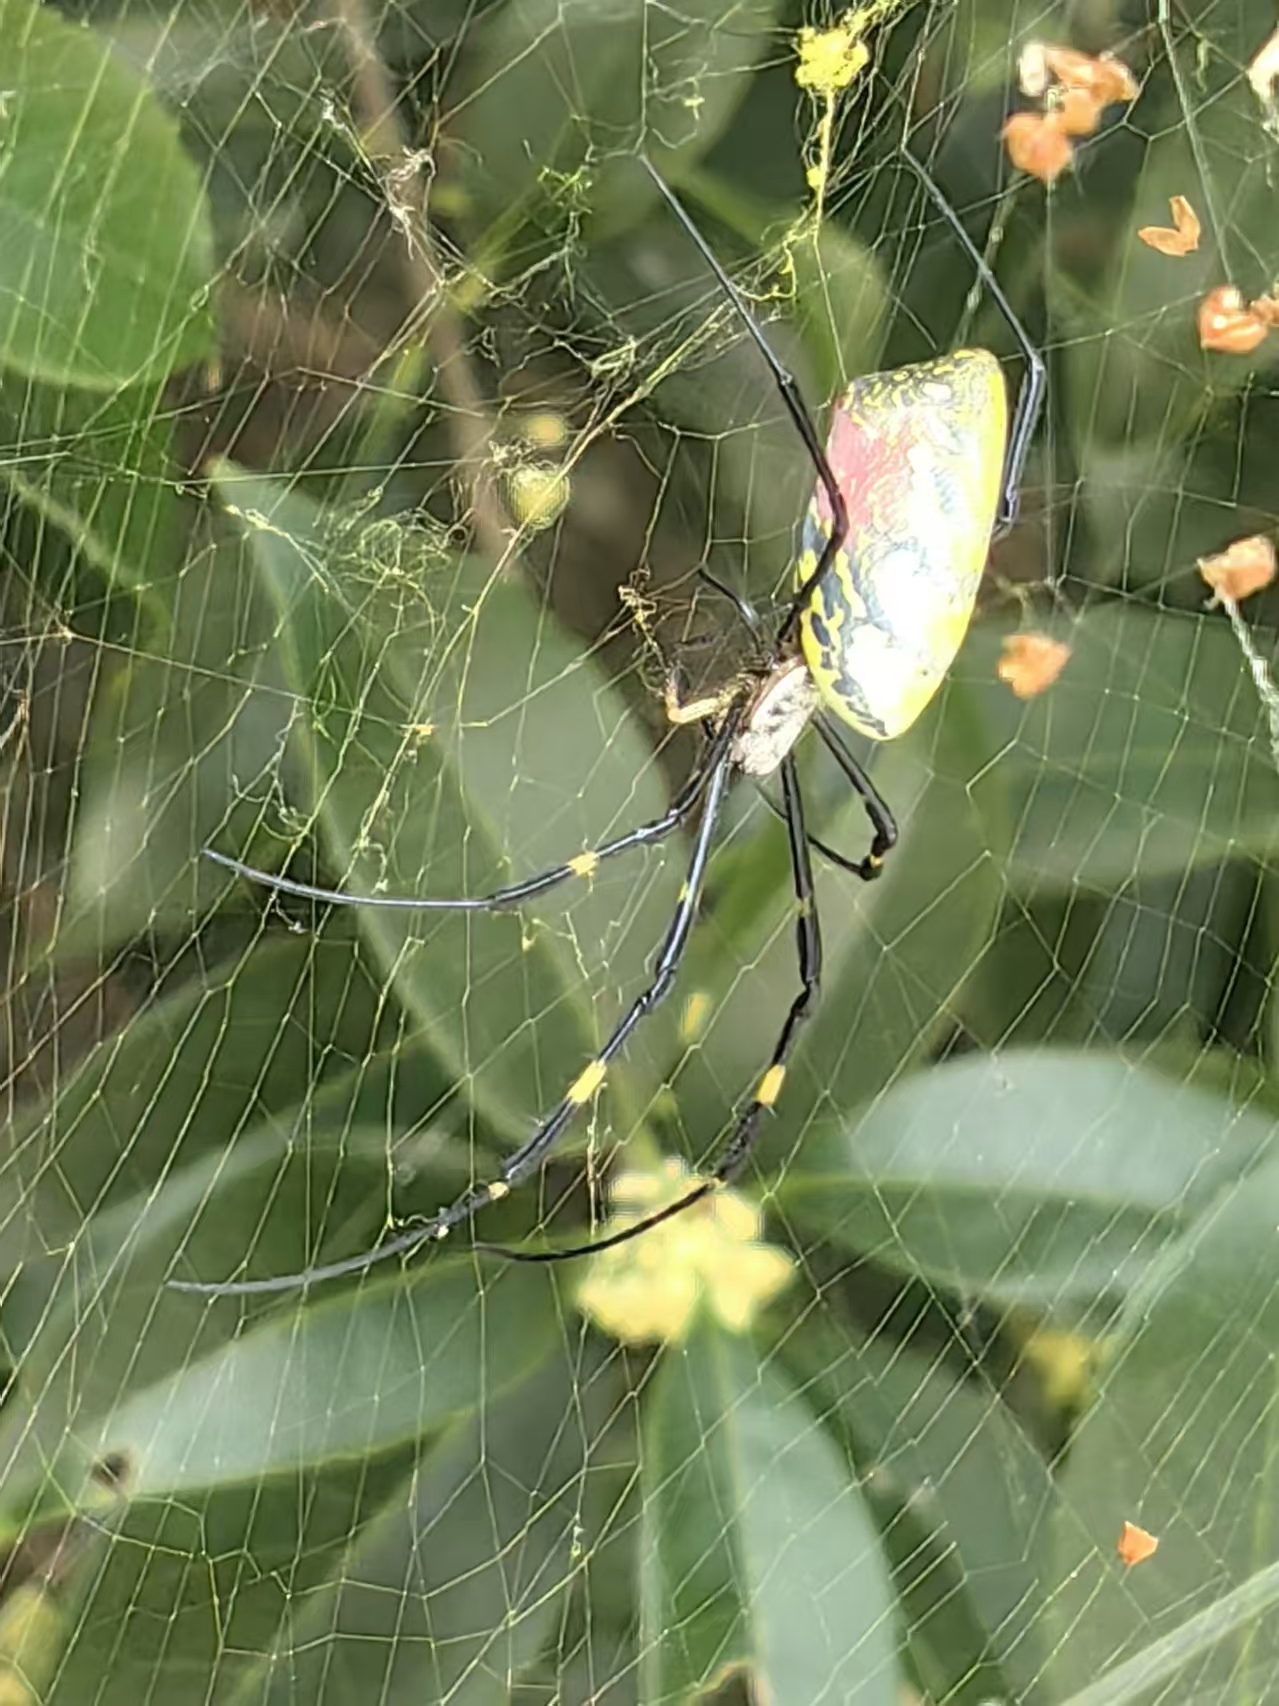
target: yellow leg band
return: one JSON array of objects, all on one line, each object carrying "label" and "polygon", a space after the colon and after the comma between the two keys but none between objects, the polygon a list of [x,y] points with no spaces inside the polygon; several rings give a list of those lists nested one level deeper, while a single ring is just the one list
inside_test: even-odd
[{"label": "yellow leg band", "polygon": [[603,1061],[596,1060],[589,1064],[567,1091],[566,1099],[569,1103],[579,1106],[588,1101],[601,1087],[605,1079],[607,1067]]},{"label": "yellow leg band", "polygon": [[770,1067],[761,1080],[754,1098],[756,1103],[765,1107],[772,1107],[780,1095],[786,1075],[786,1067],[779,1063]]}]

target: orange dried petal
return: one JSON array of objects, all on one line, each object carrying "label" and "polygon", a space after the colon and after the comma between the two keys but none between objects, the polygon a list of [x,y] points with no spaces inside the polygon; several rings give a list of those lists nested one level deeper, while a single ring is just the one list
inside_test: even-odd
[{"label": "orange dried petal", "polygon": [[1271,330],[1279,325],[1279,298],[1269,293],[1256,299],[1250,305],[1250,314],[1263,321]]},{"label": "orange dried petal", "polygon": [[1063,87],[1053,95],[1049,109],[1056,117],[1066,134],[1072,136],[1085,136],[1093,134],[1099,126],[1105,105],[1090,91],[1080,88]]},{"label": "orange dried petal", "polygon": [[1002,654],[995,669],[998,679],[1007,684],[1018,698],[1027,699],[1039,696],[1057,680],[1072,654],[1071,646],[1040,633],[1029,632],[1006,636],[1002,643]]},{"label": "orange dried petal", "polygon": [[1070,164],[1073,158],[1073,147],[1056,114],[1018,113],[1009,118],[1002,132],[1011,164],[1048,184],[1052,184]]},{"label": "orange dried petal", "polygon": [[1135,100],[1140,88],[1129,68],[1112,54],[1092,56],[1070,48],[1044,47],[1042,60],[1054,77],[1068,89],[1088,92],[1103,106]]},{"label": "orange dried petal", "polygon": [[1199,339],[1202,349],[1234,354],[1246,354],[1256,349],[1268,334],[1269,327],[1264,319],[1244,306],[1241,294],[1235,286],[1217,286],[1205,296],[1200,305],[1197,318]]},{"label": "orange dried petal", "polygon": [[1238,603],[1270,584],[1276,577],[1276,551],[1273,542],[1263,535],[1253,535],[1234,541],[1224,551],[1199,560],[1198,567],[1201,576],[1217,597]]},{"label": "orange dried petal", "polygon": [[1148,1560],[1157,1550],[1159,1543],[1158,1538],[1133,1523],[1124,1521],[1117,1545],[1118,1555],[1123,1563],[1130,1567]]},{"label": "orange dried petal", "polygon": [[1097,61],[1098,73],[1098,86],[1095,91],[1104,104],[1130,103],[1136,100],[1141,90],[1136,78],[1130,68],[1113,54],[1103,53]]},{"label": "orange dried petal", "polygon": [[1052,76],[1067,87],[1088,88],[1093,77],[1094,57],[1074,48],[1045,45],[1042,51],[1043,62]]},{"label": "orange dried petal", "polygon": [[1200,221],[1188,198],[1178,193],[1170,197],[1170,207],[1174,228],[1184,237],[1190,241],[1192,248],[1197,248],[1201,233]]},{"label": "orange dried petal", "polygon": [[1152,226],[1138,228],[1137,236],[1140,241],[1158,252],[1168,256],[1181,257],[1191,252],[1195,245],[1187,242],[1178,231],[1172,228]]},{"label": "orange dried petal", "polygon": [[1151,226],[1140,228],[1137,233],[1139,240],[1163,254],[1178,257],[1197,251],[1201,233],[1200,222],[1187,198],[1180,195],[1170,197],[1170,206],[1173,222],[1172,228]]}]

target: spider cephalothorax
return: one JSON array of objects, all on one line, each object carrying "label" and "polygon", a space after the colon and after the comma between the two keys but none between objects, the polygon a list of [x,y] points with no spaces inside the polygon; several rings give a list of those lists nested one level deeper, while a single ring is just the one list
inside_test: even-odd
[{"label": "spider cephalothorax", "polygon": [[755,778],[769,777],[778,769],[814,717],[821,702],[816,685],[803,656],[793,655],[777,663],[758,683],[746,707],[743,721],[730,746],[730,760],[743,774]]}]

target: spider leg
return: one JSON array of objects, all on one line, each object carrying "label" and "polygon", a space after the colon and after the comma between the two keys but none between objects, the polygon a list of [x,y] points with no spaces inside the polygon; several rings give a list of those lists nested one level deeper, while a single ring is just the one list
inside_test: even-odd
[{"label": "spider leg", "polygon": [[784,405],[803,442],[831,507],[831,530],[814,570],[800,585],[790,603],[775,641],[775,656],[791,637],[813,588],[823,577],[847,537],[849,528],[846,503],[796,379],[771,348],[744,297],[722,267],[687,212],[651,162],[641,156],[643,165],[707,266],[760,353],[773,378]]},{"label": "spider leg", "polygon": [[488,912],[505,910],[545,893],[572,878],[590,877],[601,862],[637,847],[662,841],[689,817],[709,783],[716,765],[727,750],[732,733],[727,717],[701,752],[693,771],[662,816],[544,872],[479,897],[452,898],[392,896],[359,896],[302,882],[255,867],[210,848],[204,849],[204,857],[241,877],[273,891],[330,904],[418,912]]},{"label": "spider leg", "polygon": [[820,991],[822,948],[801,790],[793,755],[788,754],[781,766],[783,798],[797,907],[796,937],[800,987],[789,1008],[767,1067],[749,1103],[741,1110],[712,1174],[675,1202],[616,1233],[593,1242],[548,1252],[519,1251],[493,1246],[486,1247],[517,1261],[546,1263],[568,1260],[616,1247],[679,1215],[737,1176],[746,1165],[758,1136],[762,1114],[774,1107],[784,1085],[788,1061],[802,1024],[810,1015]]},{"label": "spider leg", "polygon": [[[818,836],[808,833],[808,844],[836,867],[867,881],[875,880],[879,876],[885,857],[897,843],[899,832],[894,816],[863,768],[843,744],[837,724],[819,715],[814,721],[818,732],[862,801],[874,832],[871,853],[863,860],[852,860],[831,847]],[[785,812],[758,783],[759,796],[774,816],[784,820]]]},{"label": "spider leg", "polygon": [[[669,992],[688,943],[697,914],[714,836],[733,771],[728,744],[740,721],[745,701],[739,701],[729,712],[713,750],[719,752],[706,782],[705,802],[680,899],[662,945],[649,984],[633,1002],[594,1060],[580,1073],[556,1108],[506,1161],[496,1181],[469,1189],[429,1220],[356,1257],[321,1265],[298,1273],[259,1280],[219,1282],[167,1280],[168,1289],[209,1296],[257,1295],[295,1290],[368,1269],[392,1257],[406,1257],[427,1243],[443,1240],[452,1228],[470,1220],[484,1207],[507,1196],[544,1162],[569,1124],[602,1085],[608,1065],[620,1054],[633,1031]],[[498,1246],[478,1244],[477,1248],[519,1255]]]},{"label": "spider leg", "polygon": [[979,280],[1003,316],[1026,362],[1025,368],[1007,444],[999,504],[992,538],[1001,536],[1010,530],[1018,516],[1020,486],[1027,454],[1042,411],[1046,387],[1046,371],[1043,357],[1032,341],[992,271],[930,173],[906,142],[901,151],[967,254]]},{"label": "spider leg", "polygon": [[739,619],[754,640],[758,642],[760,638],[761,626],[760,619],[750,602],[702,565],[697,570],[697,576],[728,601],[732,606]]},{"label": "spider leg", "polygon": [[797,908],[796,941],[800,987],[789,1008],[767,1068],[751,1100],[738,1116],[737,1122],[712,1176],[716,1183],[729,1183],[740,1173],[748,1159],[756,1139],[762,1113],[774,1106],[783,1086],[789,1059],[802,1024],[810,1016],[820,991],[822,946],[801,790],[794,754],[788,754],[781,764],[783,799]]},{"label": "spider leg", "polygon": [[[817,852],[827,861],[836,867],[854,875],[862,876],[861,868],[862,861],[854,861],[833,848],[820,837],[810,832],[807,837],[809,847]],[[767,808],[777,819],[784,821],[784,813],[782,807],[770,797],[761,784],[757,781],[756,788],[757,794]]]},{"label": "spider leg", "polygon": [[899,830],[891,810],[876,789],[862,766],[845,745],[834,723],[823,713],[814,720],[817,733],[862,801],[874,833],[870,853],[861,861],[856,863],[845,860],[819,843],[815,843],[826,857],[867,881],[873,880],[879,875],[884,859],[897,843]]}]

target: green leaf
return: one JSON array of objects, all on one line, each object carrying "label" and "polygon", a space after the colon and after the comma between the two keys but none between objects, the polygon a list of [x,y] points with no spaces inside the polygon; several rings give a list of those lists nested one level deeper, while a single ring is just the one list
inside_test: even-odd
[{"label": "green leaf", "polygon": [[0,0],[0,39],[5,45],[5,170],[0,179],[0,364],[46,382],[100,390],[141,384],[210,356],[214,350],[209,292],[212,275],[212,237],[202,181],[181,147],[177,128],[139,78],[88,30],[29,0]]},{"label": "green leaf", "polygon": [[776,1189],[779,1209],[800,1233],[820,1235],[902,1271],[921,1273],[962,1296],[1028,1305],[1069,1316],[1123,1300],[1180,1234],[1225,1171],[1233,1176],[1257,1163],[1276,1139],[1275,1119],[1107,1053],[1042,1050],[973,1057],[915,1074],[843,1124],[811,1134]]},{"label": "green leaf", "polygon": [[[1181,1651],[1158,1669],[1164,1687],[1206,1698],[1264,1698],[1279,1661],[1273,1603],[1253,1595],[1253,1610],[1237,1617],[1227,1609],[1232,1589],[1253,1592],[1274,1561],[1279,1483],[1274,1445],[1279,1408],[1272,1349],[1279,1331],[1279,1264],[1274,1230],[1279,1165],[1272,1161],[1204,1206],[1182,1241],[1166,1252],[1128,1308],[1097,1397],[1074,1440],[1061,1476],[1062,1503],[1045,1537],[1041,1566],[1053,1587],[1047,1629],[1054,1697],[1084,1688],[1107,1667],[1141,1655],[1164,1635],[1175,1636]],[[1125,1569],[1115,1550],[1123,1521],[1135,1521],[1159,1539],[1159,1553],[1140,1567]]]},{"label": "green leaf", "polygon": [[807,347],[818,357],[819,382],[832,398],[843,390],[853,376],[874,372],[881,354],[883,329],[891,294],[884,272],[873,251],[832,220],[825,219],[814,237],[812,226],[806,224],[787,252],[795,270],[799,330]]},{"label": "green leaf", "polygon": [[[62,1679],[68,1701],[83,1698],[95,1666],[121,1684],[143,1677],[156,1698],[185,1697],[195,1678],[218,1680],[219,1698],[259,1700],[302,1687],[308,1700],[506,1700],[510,1679],[564,1631],[566,1598],[583,1556],[595,1560],[608,1539],[633,1551],[634,1523],[615,1536],[616,1505],[595,1495],[618,1421],[616,1377],[592,1346],[570,1348],[560,1331],[538,1332],[540,1358],[530,1342],[488,1368],[493,1385],[479,1407],[449,1410],[447,1399],[465,1384],[467,1363],[436,1364],[446,1390],[438,1395],[423,1378],[422,1431],[391,1451],[336,1453],[286,1474],[252,1473],[205,1490],[191,1484],[176,1498],[150,1498],[128,1474],[117,1481],[110,1514],[112,1544],[90,1577],[92,1614],[76,1618]],[[391,1398],[420,1377],[421,1348],[401,1364],[390,1358],[370,1373]],[[403,1296],[401,1320],[427,1320],[427,1300]],[[335,1353],[348,1359],[362,1331],[353,1320]],[[546,1311],[517,1296],[505,1301],[546,1325]],[[228,1440],[235,1435],[234,1411],[217,1402]],[[361,1391],[351,1396],[373,1416],[377,1394]],[[488,1305],[473,1293],[461,1302],[482,1317]],[[298,1364],[292,1340],[282,1347],[282,1361]],[[446,1296],[429,1306],[446,1314]],[[465,1351],[455,1327],[452,1348]]]},{"label": "green leaf", "polygon": [[592,1446],[597,1407],[586,1392],[583,1419],[590,1432],[564,1425],[565,1414],[582,1404],[581,1373],[563,1346],[517,1385],[493,1394],[483,1413],[451,1428],[374,1520],[357,1533],[325,1591],[313,1595],[299,1616],[282,1625],[276,1650],[247,1674],[236,1698],[248,1701],[332,1700],[447,1701],[462,1706],[500,1706],[512,1698],[511,1684],[563,1627],[566,1597],[574,1578],[573,1558],[595,1538],[582,1525],[583,1496],[594,1470]]},{"label": "green leaf", "polygon": [[72,1531],[102,1536],[59,1597],[71,1599],[70,1638],[47,1701],[52,1706],[75,1706],[102,1692],[104,1677],[113,1693],[176,1705],[198,1691],[200,1697],[226,1701],[242,1676],[261,1682],[276,1649],[287,1647],[289,1628],[312,1597],[340,1578],[354,1538],[384,1512],[402,1507],[422,1450],[417,1443],[379,1458],[327,1462],[322,1470],[229,1484],[176,1501],[129,1499],[127,1482],[104,1494],[103,1509]]},{"label": "green leaf", "polygon": [[120,1036],[106,1040],[19,1129],[2,1176],[5,1262],[10,1279],[1,1318],[8,1353],[23,1367],[22,1390],[51,1422],[39,1429],[28,1414],[20,1430],[24,1440],[42,1439],[43,1462],[71,1437],[83,1442],[83,1413],[185,1362],[209,1336],[209,1311],[162,1290],[168,1278],[267,1277],[373,1247],[396,1211],[431,1213],[485,1168],[473,1122],[461,1106],[447,1108],[449,1088],[430,1055],[409,1046],[366,967],[358,943],[330,926],[322,935],[258,943],[133,1018]]},{"label": "green leaf", "polygon": [[[309,1298],[298,1293],[245,1327],[241,1298],[215,1304],[162,1289],[175,1235],[183,1238],[193,1210],[190,1194],[173,1191],[168,1214],[135,1215],[126,1246],[83,1263],[82,1306],[63,1352],[56,1320],[34,1345],[7,1411],[0,1445],[10,1526],[34,1495],[91,1511],[103,1503],[98,1463],[115,1461],[132,1497],[163,1497],[387,1449],[481,1407],[544,1358],[559,1329],[549,1274],[465,1258],[435,1261],[357,1288]],[[221,1206],[249,1220],[253,1203],[235,1202],[234,1175],[261,1174],[262,1145],[230,1165],[231,1180],[213,1182]],[[208,1193],[211,1168],[200,1174]]]},{"label": "green leaf", "polygon": [[220,873],[199,854],[228,821],[249,831],[271,782],[292,717],[290,695],[273,641],[275,616],[246,543],[239,536],[208,541],[179,567],[154,576],[147,597],[164,610],[163,626],[146,647],[134,647],[100,689],[83,768],[66,903],[59,917],[53,949],[64,960],[87,951],[103,953],[144,932],[167,931],[184,936],[226,884]]},{"label": "green leaf", "polygon": [[[154,583],[167,581],[182,554],[186,530],[174,465],[170,458],[171,428],[159,387],[129,387],[107,397],[93,393],[57,391],[35,382],[0,382],[0,477],[24,503],[63,530],[86,562],[104,577],[110,590],[124,592],[139,602],[162,637],[168,638],[168,610]],[[46,589],[50,605],[63,610],[74,623],[76,601],[61,584]]]},{"label": "green leaf", "polygon": [[96,1213],[74,1239],[25,1266],[6,1291],[3,1319],[7,1354],[20,1371],[0,1441],[7,1490],[12,1501],[34,1490],[64,1504],[90,1493],[97,1453],[91,1441],[103,1416],[233,1337],[240,1319],[167,1287],[175,1273],[218,1279],[272,1253],[291,1271],[306,1263],[326,1237],[354,1232],[357,1250],[370,1246],[385,1223],[388,1188],[385,1133],[332,1129],[333,1106],[316,1110],[313,1140],[305,1149],[292,1147],[284,1120],[241,1135],[232,1151],[177,1169],[160,1186]]},{"label": "green leaf", "polygon": [[18,1125],[0,1183],[3,1271],[9,1275],[52,1251],[73,1247],[89,1216],[150,1196],[180,1162],[194,1162],[235,1143],[257,1123],[295,1108],[301,1091],[314,1095],[332,1076],[345,1076],[377,1047],[385,1015],[380,984],[369,977],[357,942],[330,928],[321,939],[283,939],[250,945],[169,994],[161,993],[116,1036],[108,1037]]},{"label": "green leaf", "polygon": [[[347,893],[472,897],[545,868],[664,812],[667,792],[650,748],[628,705],[522,587],[476,562],[449,557],[434,534],[393,523],[330,529],[300,494],[223,468],[215,479],[231,513],[242,525],[278,614],[275,652],[297,699],[288,794],[314,816],[329,870]],[[574,884],[519,917],[357,910],[360,928],[401,999],[477,1109],[508,1137],[522,1139],[592,1058],[621,1005],[614,992],[633,989],[674,907],[680,860],[638,853],[599,869],[586,891]],[[592,978],[603,975],[609,992],[597,1023],[588,1004]]]},{"label": "green leaf", "polygon": [[657,156],[687,141],[707,150],[727,125],[746,94],[758,60],[768,49],[779,8],[775,0],[746,0],[726,30],[721,10],[703,2],[676,15],[656,14],[638,0],[513,0],[485,17],[475,41],[471,69],[472,95],[459,107],[459,137],[470,156],[484,165],[473,181],[475,196],[492,216],[524,207],[545,176],[567,177],[613,153],[651,147]]},{"label": "green leaf", "polygon": [[[1071,1695],[1066,1706],[1123,1706],[1150,1698],[1150,1691],[1170,1679],[1183,1676],[1192,1665],[1238,1635],[1244,1644],[1250,1640],[1250,1630],[1279,1607],[1279,1565],[1272,1564],[1257,1571],[1238,1587],[1219,1596],[1204,1610],[1171,1626],[1165,1635],[1146,1644],[1134,1657],[1115,1665]],[[1269,1671],[1257,1677],[1255,1687],[1263,1691],[1269,1680]]]},{"label": "green leaf", "polygon": [[1038,699],[1022,704],[994,676],[999,634],[990,626],[975,633],[956,667],[957,691],[971,697],[997,746],[1006,749],[999,773],[1016,833],[1008,874],[1021,890],[1092,888],[1106,893],[1139,877],[1176,876],[1227,857],[1267,857],[1279,841],[1279,775],[1250,673],[1222,612],[1193,616],[1108,604],[1086,612],[1056,634],[1073,648],[1060,679]]},{"label": "green leaf", "polygon": [[542,1690],[546,1699],[597,1700],[600,1706],[639,1706],[639,1630],[636,1614],[636,1570],[641,1517],[641,1416],[649,1366],[620,1357],[614,1344],[592,1334],[572,1350],[571,1392],[562,1401],[589,1449],[588,1469],[577,1504],[574,1555],[578,1563],[573,1600],[535,1665],[526,1669],[521,1680],[527,1690]]},{"label": "green leaf", "polygon": [[[67,1703],[90,1697],[95,1676],[175,1702],[197,1692],[227,1702],[299,1699],[317,1702],[448,1700],[466,1706],[509,1700],[512,1682],[563,1625],[565,1599],[575,1578],[575,1546],[594,1542],[580,1520],[595,1464],[587,1454],[602,1430],[600,1404],[577,1386],[583,1366],[562,1344],[513,1383],[504,1379],[482,1410],[446,1418],[444,1428],[389,1453],[327,1459],[322,1468],[256,1476],[170,1501],[145,1500],[124,1484],[111,1517],[111,1544],[90,1577],[59,1679]],[[571,1408],[583,1427],[563,1426]]]},{"label": "green leaf", "polygon": [[704,1324],[682,1350],[667,1352],[644,1415],[644,1504],[642,1583],[644,1699],[678,1700],[719,1687],[734,1673],[745,1671],[750,1692],[781,1702],[835,1698],[861,1706],[898,1701],[901,1689],[893,1601],[877,1531],[846,1465],[801,1398],[772,1366],[759,1366],[747,1344]]},{"label": "green leaf", "polygon": [[966,1035],[978,1045],[993,1048],[1151,1043],[1182,1037],[1192,1059],[1208,1033],[1250,1052],[1267,989],[1260,919],[1269,883],[1254,864],[1233,861],[1223,865],[1199,865],[1188,873],[1135,879],[1108,896],[1050,891],[1007,913],[999,931],[983,951],[964,992],[960,1017]]},{"label": "green leaf", "polygon": [[908,1642],[929,1697],[974,1703],[1030,1693],[1044,1659],[1030,1628],[1044,1601],[1033,1557],[1036,1539],[1056,1500],[1049,1468],[1007,1407],[982,1386],[966,1383],[921,1333],[918,1346],[837,1326],[837,1300],[828,1296],[822,1309],[804,1305],[777,1340],[777,1350],[809,1403],[844,1441],[850,1462],[857,1466],[891,1561]]},{"label": "green leaf", "polygon": [[[30,1260],[5,1292],[3,1322],[9,1354],[22,1371],[10,1394],[0,1452],[11,1500],[44,1490],[65,1502],[102,1496],[95,1465],[111,1456],[128,1465],[131,1482],[162,1470],[152,1445],[140,1446],[117,1416],[129,1408],[201,1406],[198,1363],[221,1383],[261,1375],[218,1364],[226,1339],[245,1345],[239,1303],[222,1309],[165,1288],[175,1273],[206,1280],[296,1271],[314,1261],[370,1249],[388,1226],[393,1178],[401,1180],[406,1201],[420,1191],[427,1213],[452,1197],[471,1175],[471,1144],[449,1139],[450,1116],[425,1121],[444,1097],[430,1062],[410,1050],[371,1053],[288,1112],[237,1133],[233,1147],[179,1167],[170,1162],[154,1187],[124,1198],[120,1186],[138,1171],[121,1165],[95,1214],[42,1261]],[[200,1051],[198,1034],[175,1065],[191,1068]],[[226,1415],[209,1399],[209,1426],[220,1426]],[[304,1409],[300,1392],[288,1391],[291,1413]],[[225,1465],[235,1453],[220,1445],[214,1455]],[[259,1081],[269,1100],[271,1072],[265,1068]],[[115,1444],[99,1438],[108,1416]],[[43,1180],[30,1219],[37,1222]],[[383,1420],[396,1427],[394,1405]],[[138,1469],[140,1451],[150,1468]]]},{"label": "green leaf", "polygon": [[[522,1380],[560,1335],[551,1282],[547,1270],[521,1269],[464,1257],[418,1270],[408,1284],[395,1277],[261,1319],[209,1357],[191,1359],[169,1378],[139,1393],[98,1421],[98,1455],[117,1454],[136,1467],[130,1481],[137,1496],[173,1496],[191,1488],[300,1468],[336,1456],[367,1455],[475,1412]],[[220,1308],[238,1313],[242,1304],[228,1299]]]}]

